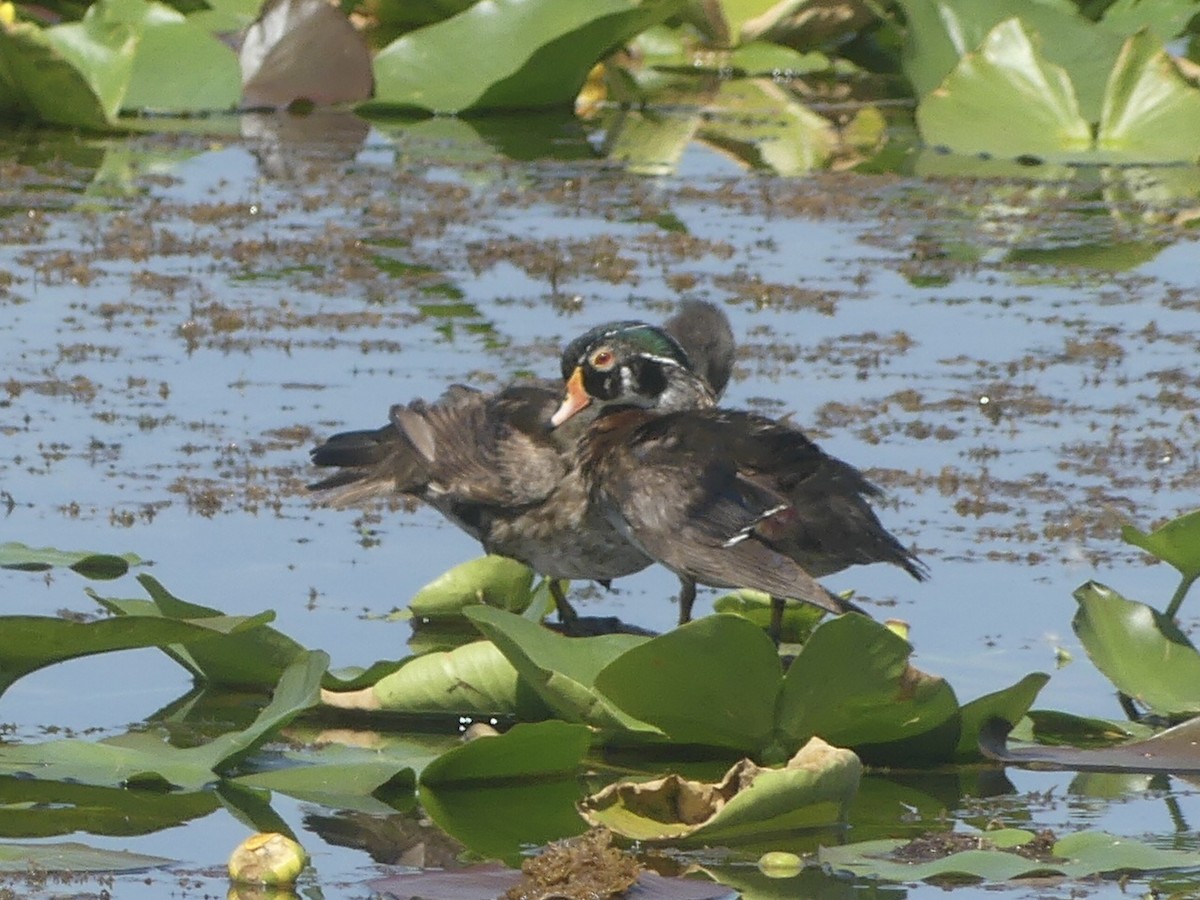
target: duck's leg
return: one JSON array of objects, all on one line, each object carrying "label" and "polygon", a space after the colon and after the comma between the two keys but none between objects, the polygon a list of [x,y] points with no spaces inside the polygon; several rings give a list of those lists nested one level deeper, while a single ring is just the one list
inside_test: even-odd
[{"label": "duck's leg", "polygon": [[691,578],[684,576],[680,576],[680,592],[678,597],[679,611],[679,626],[688,623],[691,619],[692,610],[696,596],[696,582]]},{"label": "duck's leg", "polygon": [[561,580],[552,578],[549,582],[549,590],[557,611],[559,622],[565,625],[575,622],[579,617],[578,613],[567,600]]},{"label": "duck's leg", "polygon": [[773,596],[771,598],[771,617],[768,634],[771,638],[777,647],[780,645],[782,636],[782,625],[784,612],[787,602],[786,598]]}]

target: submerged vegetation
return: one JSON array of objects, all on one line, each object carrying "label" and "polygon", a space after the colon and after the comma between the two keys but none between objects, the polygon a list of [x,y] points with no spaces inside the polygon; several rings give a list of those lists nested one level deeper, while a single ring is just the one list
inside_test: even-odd
[{"label": "submerged vegetation", "polygon": [[[611,0],[574,5],[548,0],[489,0],[451,3],[366,0],[335,5],[315,0],[228,0],[170,5],[159,0],[97,0],[93,3],[0,3],[0,116],[99,130],[156,127],[128,117],[145,113],[194,116],[241,109],[341,104],[371,118],[575,108],[580,116],[607,118],[607,154],[649,172],[669,162],[695,137],[726,147],[746,146],[761,165],[786,174],[829,165],[863,164],[886,150],[885,115],[898,98],[916,106],[916,127],[925,146],[1001,158],[1094,164],[1196,161],[1200,155],[1191,137],[1200,130],[1200,92],[1194,55],[1199,8],[1193,0],[1163,2],[1040,0],[900,0],[894,3],[824,0],[796,3],[678,0]],[[848,111],[829,113],[814,98],[856,100]]]},{"label": "submerged vegetation", "polygon": [[[1135,721],[1101,721],[1031,707],[1050,676],[1033,672],[1009,688],[962,704],[945,680],[911,666],[909,642],[870,618],[850,614],[820,623],[790,621],[803,642],[786,646],[783,659],[759,626],[736,612],[718,613],[657,637],[616,633],[584,638],[563,637],[539,623],[552,607],[546,587],[513,561],[487,557],[457,567],[421,591],[412,604],[414,643],[440,648],[350,671],[330,671],[326,653],[303,647],[269,625],[273,613],[237,617],[179,599],[147,574],[136,576],[149,599],[118,599],[87,591],[107,614],[84,622],[37,616],[0,616],[0,657],[6,661],[2,690],[32,671],[84,655],[156,646],[189,671],[199,692],[135,731],[91,743],[77,738],[0,746],[0,782],[29,808],[12,816],[6,836],[63,834],[80,828],[119,834],[161,829],[226,803],[263,832],[288,832],[266,801],[272,791],[329,807],[378,812],[404,810],[417,801],[441,827],[481,853],[514,861],[519,838],[482,811],[498,791],[533,817],[542,841],[581,833],[589,822],[631,839],[675,846],[753,841],[776,832],[837,825],[855,801],[863,764],[901,770],[995,759],[1115,772],[1200,772],[1195,736],[1200,725],[1200,654],[1167,614],[1091,581],[1078,589],[1074,628],[1092,660],[1124,695]],[[836,870],[902,880],[956,876],[992,880],[1050,871],[1067,875],[1200,866],[1197,853],[1159,850],[1097,831],[1049,842],[1041,855],[1020,849],[1037,835],[1013,829],[987,833],[974,847],[952,846],[914,869],[907,839],[875,840],[821,851],[819,862]],[[1190,513],[1148,534],[1127,528],[1126,539],[1180,570],[1182,583],[1169,608],[1175,613],[1200,569],[1200,513]],[[33,571],[64,565],[89,578],[118,578],[140,559],[7,545],[0,546],[0,566]],[[188,711],[244,691],[271,695],[250,722],[197,740]],[[109,870],[165,864],[165,860],[93,852],[76,846],[73,867]],[[313,727],[349,714],[378,734],[374,747],[361,749]],[[3,845],[13,858],[48,865],[69,845]],[[465,745],[436,722],[498,724]],[[718,607],[760,614],[766,599],[740,593]],[[695,777],[700,772],[733,763],[723,778]]]}]

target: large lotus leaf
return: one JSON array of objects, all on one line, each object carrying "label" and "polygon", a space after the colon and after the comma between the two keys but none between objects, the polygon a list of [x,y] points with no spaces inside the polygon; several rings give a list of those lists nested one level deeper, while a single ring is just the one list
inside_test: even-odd
[{"label": "large lotus leaf", "polygon": [[489,554],[457,565],[417,591],[409,601],[408,610],[414,618],[418,620],[460,616],[466,606],[482,603],[515,612],[522,612],[530,603],[534,573],[529,567],[513,559]]},{"label": "large lotus leaf", "polygon": [[[241,94],[241,81],[236,56],[225,44],[172,8],[161,3],[142,0],[110,0],[116,15],[140,34],[129,84],[121,105],[126,110],[152,110],[178,113],[228,110],[236,105]],[[180,66],[180,59],[187,59],[187,66]]]},{"label": "large lotus leaf", "polygon": [[1090,748],[1030,746],[1010,749],[1006,743],[1007,724],[997,719],[987,723],[981,735],[981,748],[987,757],[1010,764],[1023,764],[1088,771],[1159,772],[1200,773],[1200,716],[1144,739],[1109,747]]},{"label": "large lotus leaf", "polygon": [[391,106],[442,113],[489,109],[546,107],[572,104],[592,66],[608,51],[652,24],[661,22],[681,8],[682,0],[594,0],[590,4],[564,3],[559,0],[481,0],[460,14],[405,35],[381,50],[373,60],[377,94],[369,106]]},{"label": "large lotus leaf", "polygon": [[650,640],[642,635],[614,634],[582,638],[567,638],[510,613],[481,606],[468,609],[465,613],[498,648],[555,715],[568,721],[589,724],[609,734],[631,736],[638,734],[648,737],[661,734],[658,729],[623,712],[596,688],[595,683],[600,672],[614,660]]},{"label": "large lotus leaf", "polygon": [[171,865],[177,860],[123,851],[96,848],[75,842],[60,842],[45,844],[0,844],[0,871],[18,873],[28,873],[32,870],[43,873],[65,872],[75,874],[91,872],[125,872]]},{"label": "large lotus leaf", "polygon": [[43,30],[28,22],[0,28],[0,112],[25,116],[56,125],[103,130],[113,126],[130,80],[138,38],[136,31],[114,17],[109,0],[101,0],[89,8],[81,21],[59,25]]},{"label": "large lotus leaf", "polygon": [[124,575],[131,565],[142,564],[141,558],[131,553],[121,555],[103,554],[84,551],[64,551],[53,548],[32,548],[18,542],[7,542],[0,545],[0,568],[5,568],[24,571],[44,571],[57,566],[64,566],[86,578],[101,580],[111,580]]},{"label": "large lotus leaf", "polygon": [[534,690],[522,680],[516,668],[492,642],[478,640],[447,651],[428,653],[411,658],[363,692],[363,697],[328,692],[323,696],[327,705],[411,713],[447,713],[465,715],[515,715],[525,719],[544,718],[549,711]]},{"label": "large lotus leaf", "polygon": [[713,843],[841,822],[858,788],[863,765],[851,751],[832,747],[815,737],[781,768],[763,768],[747,760],[739,761],[718,783],[702,783],[672,775],[650,782],[617,782],[586,798],[579,806],[585,819],[631,839]]},{"label": "large lotus leaf", "polygon": [[557,721],[519,724],[504,734],[477,738],[447,751],[425,766],[420,777],[422,788],[486,783],[491,786],[508,781],[527,781],[576,773],[590,745],[591,733],[587,726]]},{"label": "large lotus leaf", "polygon": [[658,727],[675,743],[731,748],[747,755],[760,752],[769,741],[775,727],[775,709],[782,673],[781,662],[772,642],[760,628],[737,616],[717,615],[696,620],[628,650],[596,676],[595,687],[615,705],[634,718]]},{"label": "large lotus leaf", "polygon": [[[242,630],[219,642],[211,642],[204,646],[162,645],[164,652],[187,669],[200,683],[252,689],[273,687],[282,673],[306,648],[272,627],[264,625],[258,628]],[[105,598],[89,590],[90,596],[108,610],[122,617],[136,618],[160,617],[164,620],[221,621],[226,617],[219,610],[186,601],[174,596],[152,576],[142,574],[137,579],[152,600]]]},{"label": "large lotus leaf", "polygon": [[1186,578],[1200,577],[1200,510],[1176,517],[1150,533],[1142,532],[1130,525],[1123,525],[1121,535],[1126,542],[1139,547],[1175,568]]},{"label": "large lotus leaf", "polygon": [[978,698],[962,706],[960,711],[961,725],[959,741],[954,757],[959,760],[971,760],[980,758],[979,741],[981,730],[986,722],[994,718],[999,718],[1011,724],[1019,722],[1026,714],[1042,688],[1048,683],[1050,676],[1044,673],[1031,673],[1010,687]]},{"label": "large lotus leaf", "polygon": [[3,813],[0,817],[0,837],[27,839],[73,834],[79,832],[124,837],[149,834],[205,817],[220,807],[220,800],[210,791],[168,794],[158,791],[136,791],[123,788],[40,780],[18,777],[2,777],[0,781],[0,795],[4,798]]},{"label": "large lotus leaf", "polygon": [[959,153],[981,153],[1011,157],[1031,155],[1053,158],[1087,150],[1093,141],[1090,126],[1081,113],[1072,81],[1064,69],[1047,61],[1034,45],[1020,19],[1008,19],[990,30],[978,51],[966,54],[943,83],[920,101],[916,118],[924,142],[945,147]]},{"label": "large lotus leaf", "polygon": [[[1200,90],[1183,77],[1178,67],[1156,37],[1148,32],[1142,32],[1129,38],[1125,43],[1107,85],[1097,138],[1097,149],[1114,153],[1123,158],[1160,162],[1192,162],[1200,158],[1200,149],[1193,138],[1200,132]],[[1200,545],[1193,542],[1191,556],[1200,560]]]},{"label": "large lotus leaf", "polygon": [[788,670],[779,699],[778,726],[781,739],[786,747],[798,747],[815,734],[838,746],[852,747],[864,758],[907,764],[917,760],[946,759],[952,755],[959,739],[958,704],[951,688],[943,679],[921,672],[909,665],[910,645],[883,625],[865,616],[849,614],[832,619],[816,629]]},{"label": "large lotus leaf", "polygon": [[1039,50],[1049,62],[1063,68],[1074,85],[1080,111],[1086,122],[1095,122],[1099,119],[1105,83],[1121,49],[1123,37],[1098,27],[1062,4],[1057,7],[1041,0],[901,0],[908,25],[902,60],[905,71],[920,99],[939,87],[963,57],[978,50],[989,33],[1004,20],[1019,19],[1029,34],[1040,37]]},{"label": "large lotus leaf", "polygon": [[49,665],[75,658],[107,652],[229,639],[240,630],[257,628],[274,616],[269,612],[255,617],[212,617],[201,620],[167,620],[154,616],[135,616],[91,622],[78,622],[52,617],[26,616],[0,616],[0,695],[21,677]]},{"label": "large lotus leaf", "polygon": [[895,839],[864,842],[837,847],[823,847],[819,852],[819,861],[837,871],[889,881],[908,882],[951,876],[1000,881],[1041,873],[1057,873],[1073,878],[1082,878],[1098,874],[1194,867],[1200,864],[1200,853],[1156,848],[1131,839],[1100,832],[1080,832],[1066,836],[1055,843],[1051,851],[1054,858],[1045,861],[1019,856],[1016,849],[1034,839],[1034,833],[1016,828],[978,833],[978,840],[995,848],[965,850],[926,862],[910,862],[896,856],[895,852],[909,842]]},{"label": "large lotus leaf", "polygon": [[300,659],[285,672],[270,703],[247,729],[222,735],[207,744],[189,748],[176,748],[165,744],[159,736],[150,732],[135,732],[93,743],[75,739],[0,748],[0,774],[22,775],[47,780],[62,780],[96,785],[170,787],[196,790],[216,780],[219,772],[234,765],[303,711],[317,702],[320,679],[328,663],[327,654],[314,652]]},{"label": "large lotus leaf", "polygon": [[1167,616],[1148,606],[1125,598],[1102,584],[1088,581],[1073,593],[1079,606],[1071,624],[1093,663],[1120,691],[1162,715],[1175,715],[1200,711],[1200,655],[1185,635]]}]

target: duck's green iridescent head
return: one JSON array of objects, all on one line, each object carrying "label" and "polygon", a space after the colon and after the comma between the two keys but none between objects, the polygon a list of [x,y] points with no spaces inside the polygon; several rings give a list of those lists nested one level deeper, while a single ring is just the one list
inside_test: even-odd
[{"label": "duck's green iridescent head", "polygon": [[595,328],[568,344],[562,356],[562,372],[567,385],[567,398],[551,420],[554,425],[560,424],[593,402],[615,405],[628,405],[664,410],[712,404],[711,392],[693,373],[686,353],[678,342],[659,327],[636,321],[623,321]]}]

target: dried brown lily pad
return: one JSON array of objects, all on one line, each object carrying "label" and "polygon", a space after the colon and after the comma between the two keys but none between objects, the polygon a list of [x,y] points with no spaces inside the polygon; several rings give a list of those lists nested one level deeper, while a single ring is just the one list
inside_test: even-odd
[{"label": "dried brown lily pad", "polygon": [[621,835],[638,840],[726,840],[785,829],[826,825],[841,820],[858,787],[862,766],[854,752],[834,747],[814,737],[782,768],[761,767],[746,759],[735,764],[718,783],[692,781],[674,774],[648,782],[617,782],[580,801],[580,812],[589,823],[604,826]]}]

